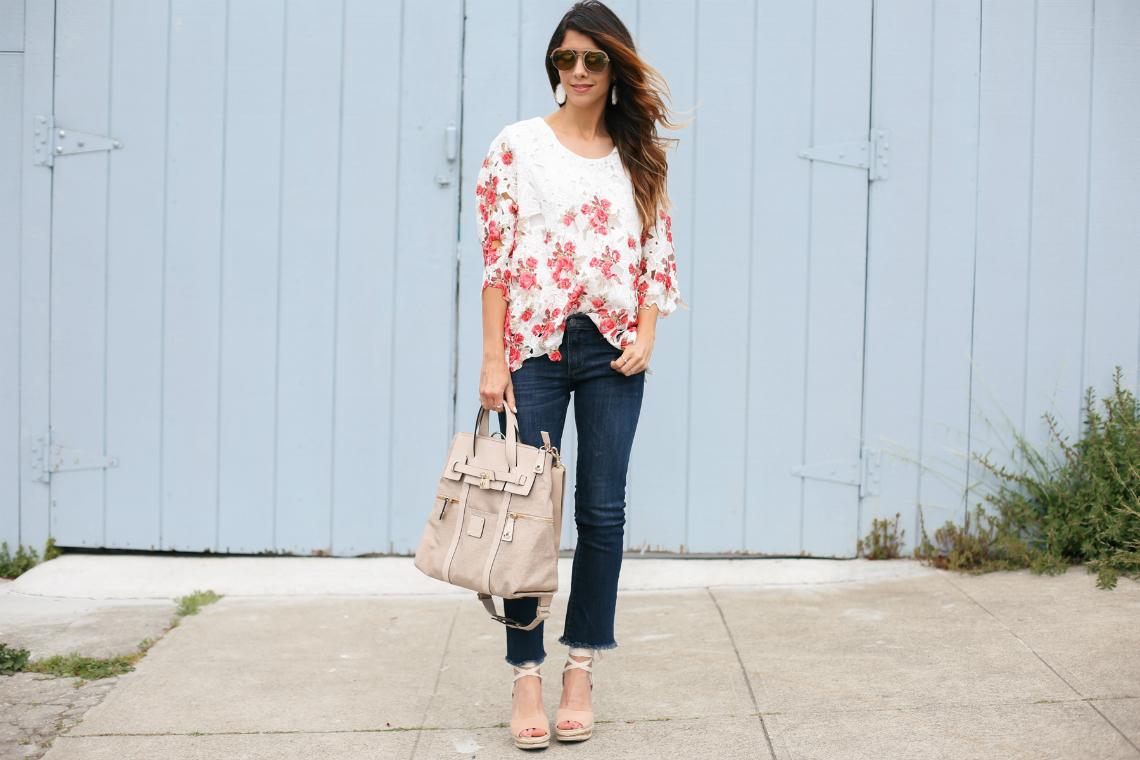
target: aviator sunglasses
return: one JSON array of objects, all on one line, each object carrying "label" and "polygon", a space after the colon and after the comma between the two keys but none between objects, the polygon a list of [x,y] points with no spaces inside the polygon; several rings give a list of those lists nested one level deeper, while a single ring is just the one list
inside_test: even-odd
[{"label": "aviator sunglasses", "polygon": [[564,48],[560,48],[553,51],[550,56],[551,62],[556,69],[563,71],[570,71],[574,69],[578,56],[582,57],[585,69],[590,72],[599,73],[607,68],[609,59],[605,52],[598,50],[594,50],[579,52]]}]

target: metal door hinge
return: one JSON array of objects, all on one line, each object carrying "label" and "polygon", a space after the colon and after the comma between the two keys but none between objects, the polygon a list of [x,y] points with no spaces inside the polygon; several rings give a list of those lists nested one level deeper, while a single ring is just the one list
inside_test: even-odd
[{"label": "metal door hinge", "polygon": [[802,478],[821,480],[859,487],[861,497],[879,495],[881,452],[877,449],[867,446],[863,446],[859,459],[836,460],[806,464],[791,470],[791,474]]},{"label": "metal door hinge", "polygon": [[[458,156],[458,127],[454,124],[449,124],[445,130],[445,147],[447,162],[454,163]],[[452,179],[450,167],[447,175],[441,174],[436,176],[435,180],[439,187],[444,187],[451,184]]]},{"label": "metal door hinge", "polygon": [[121,149],[123,145],[122,141],[114,138],[58,127],[52,115],[33,116],[34,165],[54,166],[54,157],[80,153]]},{"label": "metal door hinge", "polygon": [[803,149],[799,151],[799,156],[804,159],[832,163],[869,170],[869,180],[885,180],[889,178],[890,138],[890,131],[885,129],[873,129],[870,134],[870,139]]},{"label": "metal door hinge", "polygon": [[30,469],[30,476],[33,481],[48,483],[53,473],[69,471],[117,467],[119,463],[117,458],[81,451],[50,443],[50,435],[34,436],[31,444]]}]

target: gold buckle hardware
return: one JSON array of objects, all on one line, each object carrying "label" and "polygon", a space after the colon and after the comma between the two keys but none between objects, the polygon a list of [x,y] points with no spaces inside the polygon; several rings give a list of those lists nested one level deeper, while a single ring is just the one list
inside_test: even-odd
[{"label": "gold buckle hardware", "polygon": [[558,449],[552,445],[544,445],[540,449],[551,453],[554,459],[555,466],[560,468],[563,467],[560,457]]},{"label": "gold buckle hardware", "polygon": [[484,471],[480,473],[481,477],[480,486],[479,484],[480,489],[486,490],[490,488],[489,476],[487,472]]}]

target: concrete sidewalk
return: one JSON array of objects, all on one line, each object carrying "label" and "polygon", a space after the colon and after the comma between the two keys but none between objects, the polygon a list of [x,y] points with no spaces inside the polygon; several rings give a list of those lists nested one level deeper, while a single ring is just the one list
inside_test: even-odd
[{"label": "concrete sidewalk", "polygon": [[[776,758],[783,760],[858,758],[1140,758],[1140,585],[1124,579],[1116,591],[1100,591],[1081,569],[1053,579],[1015,572],[972,577],[934,571],[909,561],[743,560],[627,560],[616,618],[619,647],[601,661],[594,705],[599,723],[593,739],[531,754],[571,758]],[[17,639],[54,605],[83,605],[93,641],[119,610],[136,613],[116,634],[124,642],[174,608],[168,597],[207,587],[230,595],[168,633],[77,725],[55,739],[48,760],[100,758],[519,758],[503,723],[509,718],[509,666],[503,662],[503,633],[470,594],[424,589],[409,560],[99,557],[66,554],[0,590],[0,638]],[[547,625],[548,673],[560,670],[563,596]],[[549,716],[558,704],[557,678],[545,684]],[[42,654],[51,651],[51,635],[38,643]],[[79,592],[104,599],[81,601]]]}]

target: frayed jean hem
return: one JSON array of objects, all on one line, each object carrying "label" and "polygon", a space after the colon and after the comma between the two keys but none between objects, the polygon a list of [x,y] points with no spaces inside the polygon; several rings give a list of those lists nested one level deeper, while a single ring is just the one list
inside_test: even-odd
[{"label": "frayed jean hem", "polygon": [[540,658],[529,660],[531,659],[517,661],[513,661],[509,656],[504,657],[505,661],[515,667],[520,668],[527,662],[533,662],[540,666],[545,660],[546,656],[544,653]]},{"label": "frayed jean hem", "polygon": [[618,647],[617,642],[611,642],[607,644],[591,644],[572,641],[565,636],[558,638],[558,643],[571,648],[576,648],[598,650],[611,650]]}]

